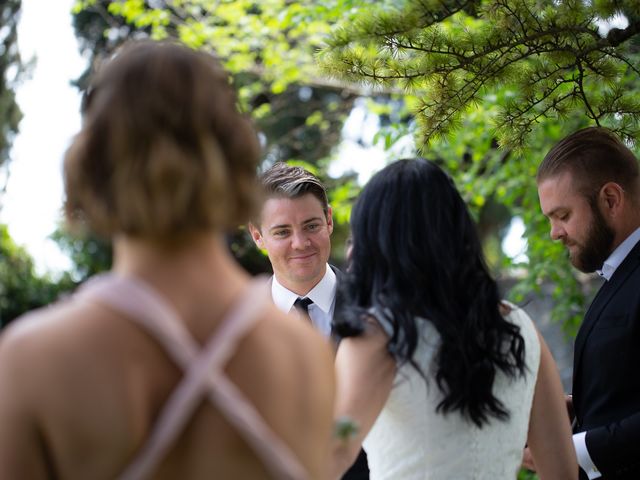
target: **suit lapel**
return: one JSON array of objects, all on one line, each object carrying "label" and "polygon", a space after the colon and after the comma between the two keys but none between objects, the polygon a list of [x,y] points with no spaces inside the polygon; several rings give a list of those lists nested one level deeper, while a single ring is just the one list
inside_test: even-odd
[{"label": "suit lapel", "polygon": [[599,319],[601,314],[615,294],[638,266],[640,254],[640,242],[638,242],[630,252],[622,263],[616,270],[611,279],[603,284],[597,293],[586,314],[582,325],[576,337],[574,349],[574,395],[576,387],[575,380],[580,377],[577,374],[579,369],[586,342],[593,330]]},{"label": "suit lapel", "polygon": [[336,276],[336,287],[335,304],[332,318],[331,339],[337,344],[341,339],[335,332],[333,326],[336,319],[341,318],[344,309],[346,304],[343,292],[341,288],[341,283],[344,277],[344,273],[337,268],[332,265],[329,266],[334,272]]},{"label": "suit lapel", "polygon": [[[615,290],[612,286],[610,281],[605,281],[601,286],[589,307],[585,315],[581,326],[576,337],[574,347],[574,379],[579,377],[575,374],[578,370],[586,341],[596,323],[601,311],[606,305],[610,299],[612,294]],[[575,393],[575,385],[574,387],[574,395]]]},{"label": "suit lapel", "polygon": [[345,304],[344,300],[344,296],[341,289],[341,283],[344,277],[344,273],[334,266],[330,265],[330,267],[334,272],[336,276],[336,289],[335,304],[333,318],[337,317],[341,314]]}]

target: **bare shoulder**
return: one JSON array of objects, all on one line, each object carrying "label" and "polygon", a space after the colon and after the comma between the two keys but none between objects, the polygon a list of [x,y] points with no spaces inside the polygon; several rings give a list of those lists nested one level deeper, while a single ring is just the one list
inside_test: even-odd
[{"label": "bare shoulder", "polygon": [[499,311],[504,318],[517,325],[521,328],[532,329],[536,329],[534,322],[524,308],[503,299],[499,304]]},{"label": "bare shoulder", "polygon": [[60,337],[58,331],[64,328],[66,316],[67,304],[45,307],[32,311],[18,318],[2,331],[0,335],[0,365],[12,362],[20,362],[25,369],[47,357],[48,346],[54,344]]},{"label": "bare shoulder", "polygon": [[257,388],[262,384],[265,391],[276,391],[281,392],[277,403],[282,406],[289,401],[292,409],[296,404],[304,409],[299,412],[301,416],[308,414],[303,410],[316,408],[324,403],[333,401],[334,389],[333,348],[329,340],[325,339],[310,325],[291,315],[284,314],[270,303],[264,310],[255,327],[238,349],[237,363],[239,367],[238,373],[241,377],[250,373],[252,388]]},{"label": "bare shoulder", "polygon": [[505,300],[503,300],[499,302],[498,306],[500,314],[504,317],[509,316],[516,307],[512,304]]},{"label": "bare shoulder", "polygon": [[321,336],[314,328],[291,315],[284,314],[274,306],[270,304],[265,310],[261,320],[257,325],[256,333],[264,339],[268,339],[282,354],[282,360],[288,362],[295,362],[306,369],[317,367],[321,369],[332,369],[333,358],[332,347],[329,341]]},{"label": "bare shoulder", "polygon": [[57,393],[68,395],[72,392],[66,387],[78,388],[81,378],[96,374],[96,365],[107,360],[100,354],[100,350],[113,343],[118,336],[118,325],[112,320],[113,314],[98,305],[82,304],[71,301],[63,301],[56,304],[33,311],[17,319],[3,331],[0,337],[0,368],[12,368],[29,373],[16,380],[22,383],[28,383],[51,396]]},{"label": "bare shoulder", "polygon": [[40,374],[38,366],[41,362],[41,344],[42,337],[39,333],[42,319],[40,311],[15,321],[0,334],[0,398],[0,445],[11,445],[11,449],[0,448],[0,467],[7,478],[48,478],[42,452],[40,421],[42,416],[40,406],[47,403],[40,400],[47,394],[43,389],[40,381],[44,377]]},{"label": "bare shoulder", "polygon": [[63,379],[59,373],[65,371],[65,365],[72,356],[72,344],[67,326],[69,322],[69,306],[65,301],[62,304],[35,310],[13,321],[0,335],[0,389],[4,392],[9,392],[15,401],[20,401],[31,411],[42,411],[54,396],[66,390],[62,385]]}]

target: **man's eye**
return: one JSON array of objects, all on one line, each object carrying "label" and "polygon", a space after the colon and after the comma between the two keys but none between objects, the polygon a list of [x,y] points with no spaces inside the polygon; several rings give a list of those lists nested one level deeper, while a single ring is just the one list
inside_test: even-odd
[{"label": "man's eye", "polygon": [[286,230],[280,230],[273,232],[273,235],[277,237],[285,237],[288,233],[288,231]]},{"label": "man's eye", "polygon": [[311,224],[307,225],[307,230],[312,231],[318,230],[317,229],[321,226],[318,224]]}]

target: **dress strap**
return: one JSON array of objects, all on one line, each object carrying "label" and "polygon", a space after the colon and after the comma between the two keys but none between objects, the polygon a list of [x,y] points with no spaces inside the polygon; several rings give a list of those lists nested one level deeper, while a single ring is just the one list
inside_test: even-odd
[{"label": "dress strap", "polygon": [[258,315],[268,300],[268,290],[263,279],[254,280],[202,349],[198,345],[180,320],[174,309],[153,289],[138,279],[112,274],[104,274],[92,279],[82,287],[76,296],[82,299],[103,303],[126,315],[144,329],[162,345],[176,364],[184,370],[184,376],[163,407],[147,441],[131,464],[127,467],[119,478],[123,480],[148,478],[175,441],[204,396],[237,428],[275,478],[290,479],[304,479],[309,476],[291,451],[272,431],[242,393],[225,375],[223,369],[225,364],[235,351],[237,344],[259,319]]}]

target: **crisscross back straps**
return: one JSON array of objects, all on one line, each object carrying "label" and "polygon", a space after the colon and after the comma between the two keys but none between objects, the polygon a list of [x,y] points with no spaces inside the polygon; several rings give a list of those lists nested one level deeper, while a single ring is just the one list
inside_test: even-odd
[{"label": "crisscross back straps", "polygon": [[245,293],[201,350],[170,305],[154,290],[139,280],[114,274],[104,274],[90,280],[76,293],[76,298],[103,303],[127,315],[160,343],[174,362],[186,372],[181,381],[164,405],[147,441],[134,460],[121,474],[120,480],[135,480],[148,478],[171,447],[204,396],[229,420],[254,450],[271,474],[276,478],[296,480],[309,478],[307,473],[288,447],[272,431],[238,388],[224,375],[223,367],[234,352],[238,343],[257,321],[259,313],[268,300],[268,290],[263,279],[253,280]]}]

